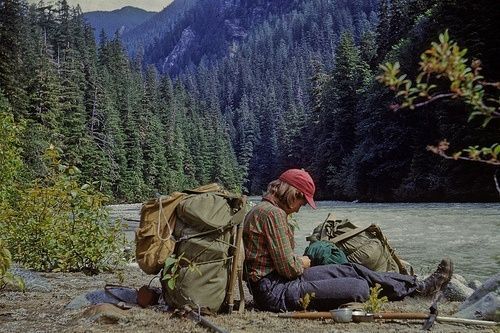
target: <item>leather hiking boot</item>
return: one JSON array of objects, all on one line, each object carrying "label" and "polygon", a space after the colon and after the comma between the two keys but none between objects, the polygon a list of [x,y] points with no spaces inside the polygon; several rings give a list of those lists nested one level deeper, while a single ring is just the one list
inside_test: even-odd
[{"label": "leather hiking boot", "polygon": [[418,283],[417,292],[424,296],[432,296],[441,290],[443,290],[451,279],[453,272],[453,262],[448,258],[444,258],[440,263],[435,271],[428,277],[424,280]]}]

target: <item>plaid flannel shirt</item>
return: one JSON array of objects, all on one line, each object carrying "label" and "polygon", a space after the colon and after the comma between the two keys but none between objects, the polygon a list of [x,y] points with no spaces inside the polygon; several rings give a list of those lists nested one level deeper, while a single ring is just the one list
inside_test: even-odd
[{"label": "plaid flannel shirt", "polygon": [[301,275],[304,269],[301,260],[294,253],[294,249],[295,245],[293,231],[288,222],[286,212],[280,208],[265,197],[262,202],[253,207],[245,217],[243,233],[243,238],[245,249],[245,263],[247,271],[247,277],[250,281],[255,282],[273,271],[288,279],[293,279]]}]

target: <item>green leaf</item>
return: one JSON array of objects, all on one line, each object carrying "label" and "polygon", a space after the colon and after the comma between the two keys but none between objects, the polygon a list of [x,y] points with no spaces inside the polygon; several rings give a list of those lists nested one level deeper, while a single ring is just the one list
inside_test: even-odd
[{"label": "green leaf", "polygon": [[488,124],[492,119],[492,117],[486,117],[482,124],[482,127],[486,127]]},{"label": "green leaf", "polygon": [[175,255],[172,255],[167,258],[164,264],[164,271],[169,271],[171,267],[175,265],[178,261],[178,259],[176,259]]}]

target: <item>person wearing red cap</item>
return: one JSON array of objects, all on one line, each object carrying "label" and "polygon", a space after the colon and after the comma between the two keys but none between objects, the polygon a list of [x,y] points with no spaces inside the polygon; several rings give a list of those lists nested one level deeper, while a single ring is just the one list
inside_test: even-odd
[{"label": "person wearing red cap", "polygon": [[437,270],[424,281],[417,281],[416,277],[390,272],[385,273],[375,272],[361,265],[351,263],[339,265],[335,264],[311,267],[311,260],[306,256],[299,256],[294,253],[295,246],[293,229],[288,222],[288,216],[299,211],[302,206],[308,204],[313,208],[317,208],[314,201],[315,185],[309,173],[301,169],[289,169],[269,184],[261,202],[251,209],[245,217],[243,232],[243,238],[245,250],[245,277],[256,306],[261,309],[275,312],[301,310],[301,299],[307,294],[315,294],[308,309],[317,310],[328,310],[333,309],[344,303],[365,301],[369,295],[369,288],[378,283],[382,286],[381,296],[386,296],[391,300],[400,300],[406,296],[416,293],[427,295],[433,294],[442,289],[450,281],[454,266],[449,259],[442,260]]}]

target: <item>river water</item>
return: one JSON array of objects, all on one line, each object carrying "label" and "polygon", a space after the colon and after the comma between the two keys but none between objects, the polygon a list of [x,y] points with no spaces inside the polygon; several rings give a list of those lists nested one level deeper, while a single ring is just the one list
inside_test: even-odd
[{"label": "river water", "polygon": [[[477,279],[481,281],[500,272],[500,203],[356,203],[333,201],[318,201],[316,211],[307,206],[302,208],[294,217],[299,227],[295,230],[296,254],[302,254],[308,243],[305,239],[317,225],[324,221],[331,211],[337,219],[348,219],[358,226],[366,226],[372,224],[378,224],[399,256],[412,264],[417,274],[425,274],[434,270],[441,258],[448,256],[455,262],[455,273],[462,275],[468,280]],[[134,241],[133,232],[138,225],[140,204],[110,206],[112,218],[121,218],[127,226],[125,231],[129,240]],[[251,202],[258,202],[261,197],[250,197]]]},{"label": "river water", "polygon": [[324,221],[331,211],[337,219],[348,219],[358,226],[366,226],[372,224],[379,225],[398,255],[403,259],[411,263],[417,274],[423,274],[434,270],[441,258],[448,256],[455,262],[455,273],[462,275],[468,280],[477,279],[481,281],[500,272],[500,203],[354,203],[334,201],[317,202],[318,209],[314,210],[307,206],[294,216],[299,228],[295,230],[296,252],[302,254],[308,243],[305,239],[319,223]]}]

